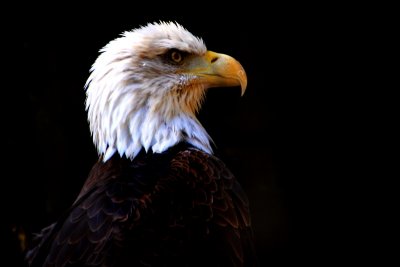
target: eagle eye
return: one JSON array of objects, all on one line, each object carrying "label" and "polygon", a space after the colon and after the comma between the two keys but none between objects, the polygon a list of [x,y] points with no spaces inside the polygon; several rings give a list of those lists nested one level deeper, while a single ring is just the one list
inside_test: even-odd
[{"label": "eagle eye", "polygon": [[168,59],[174,63],[181,63],[184,57],[184,53],[176,49],[172,49],[167,53]]},{"label": "eagle eye", "polygon": [[181,62],[182,58],[182,56],[180,52],[178,51],[173,51],[171,54],[171,58],[173,61],[178,63]]}]

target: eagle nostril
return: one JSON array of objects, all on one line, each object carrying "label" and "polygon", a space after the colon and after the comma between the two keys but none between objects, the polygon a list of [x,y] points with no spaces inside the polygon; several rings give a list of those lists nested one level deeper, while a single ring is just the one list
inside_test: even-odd
[{"label": "eagle nostril", "polygon": [[214,57],[213,59],[212,57],[211,63],[213,63],[218,60],[218,57]]}]

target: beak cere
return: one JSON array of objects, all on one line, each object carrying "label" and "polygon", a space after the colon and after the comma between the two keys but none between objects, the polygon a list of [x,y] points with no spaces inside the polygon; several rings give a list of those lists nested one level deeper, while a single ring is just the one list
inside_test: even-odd
[{"label": "beak cere", "polygon": [[228,55],[216,53],[211,51],[207,51],[205,55],[191,58],[185,67],[185,71],[194,75],[198,77],[199,81],[205,88],[218,87],[230,87],[241,86],[241,95],[243,95],[246,89],[247,85],[247,77],[245,71],[242,66],[237,60],[232,57]]}]

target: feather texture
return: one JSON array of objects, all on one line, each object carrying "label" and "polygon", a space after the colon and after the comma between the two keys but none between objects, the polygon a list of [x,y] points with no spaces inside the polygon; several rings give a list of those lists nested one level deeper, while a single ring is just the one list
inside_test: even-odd
[{"label": "feather texture", "polygon": [[207,152],[212,152],[210,144],[210,137],[195,116],[204,97],[204,86],[200,84],[193,84],[192,80],[196,78],[190,75],[177,72],[176,66],[164,64],[160,56],[172,48],[196,55],[204,55],[207,51],[204,42],[176,23],[161,23],[147,25],[129,32],[125,32],[122,36],[110,42],[100,51],[101,53],[93,65],[86,86],[86,107],[92,135],[99,153],[104,155],[103,160],[107,160],[115,153],[133,159],[143,147],[147,151],[162,152],[180,142],[185,141]]},{"label": "feather texture", "polygon": [[66,215],[43,238],[41,245],[31,257],[31,266],[253,266],[255,262],[253,256],[254,251],[248,251],[253,238],[250,227],[250,218],[248,201],[236,179],[223,163],[216,157],[184,144],[180,144],[160,154],[151,154],[141,153],[134,161],[116,155],[106,162],[99,161],[93,168],[89,177],[75,203]]}]

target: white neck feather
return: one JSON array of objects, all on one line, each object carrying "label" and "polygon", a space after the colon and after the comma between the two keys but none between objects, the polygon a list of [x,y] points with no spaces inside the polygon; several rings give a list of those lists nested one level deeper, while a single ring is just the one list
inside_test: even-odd
[{"label": "white neck feather", "polygon": [[[156,153],[160,153],[177,144],[180,142],[185,141],[206,152],[212,153],[212,149],[210,145],[210,138],[206,131],[193,113],[183,110],[180,103],[175,101],[170,94],[162,95],[152,91],[145,100],[145,92],[149,92],[149,89],[143,88],[136,84],[132,84],[125,87],[117,83],[114,88],[107,87],[108,84],[97,84],[93,79],[87,90],[87,102],[88,118],[95,145],[105,161],[117,152],[120,156],[124,155],[132,160],[143,148],[147,151],[151,150]],[[191,88],[193,96],[201,99],[204,90],[201,88],[196,89]],[[97,95],[99,90],[103,91],[101,97]]]}]

